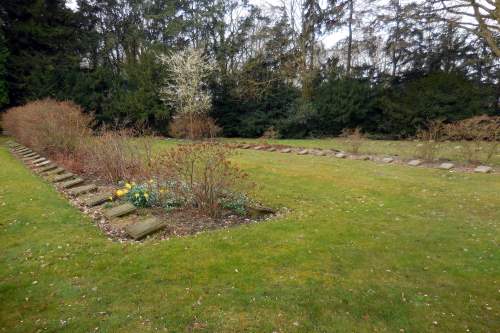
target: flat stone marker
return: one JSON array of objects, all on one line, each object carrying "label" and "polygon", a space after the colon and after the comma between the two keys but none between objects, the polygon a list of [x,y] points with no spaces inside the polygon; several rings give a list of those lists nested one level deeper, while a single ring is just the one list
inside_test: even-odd
[{"label": "flat stone marker", "polygon": [[493,171],[492,167],[482,165],[477,167],[474,170],[474,172],[479,173],[489,173]]},{"label": "flat stone marker", "polygon": [[41,162],[33,165],[36,167],[37,168],[49,165],[51,163],[53,163],[49,160],[46,160]]},{"label": "flat stone marker", "polygon": [[261,146],[258,146],[254,147],[254,150],[261,150],[265,147]]},{"label": "flat stone marker", "polygon": [[317,156],[326,156],[326,152],[321,150],[317,151],[316,151],[313,153]]},{"label": "flat stone marker", "polygon": [[46,174],[44,175],[46,176],[50,176],[59,174],[65,171],[65,169],[61,167],[56,167],[58,168],[45,172],[41,172]]},{"label": "flat stone marker", "polygon": [[289,148],[285,148],[279,151],[282,153],[290,153],[291,151],[291,149]]},{"label": "flat stone marker", "polygon": [[412,160],[408,162],[408,165],[411,166],[418,166],[422,164],[423,162],[420,160]]},{"label": "flat stone marker", "polygon": [[335,157],[340,158],[346,158],[346,154],[342,153],[337,153],[336,152]]},{"label": "flat stone marker", "polygon": [[268,148],[270,149],[267,149],[268,152],[272,152],[276,151],[276,148],[272,147]]},{"label": "flat stone marker", "polygon": [[91,185],[87,185],[76,187],[75,187],[69,191],[70,195],[75,196],[77,196],[97,190],[97,186],[93,184],[89,184]]},{"label": "flat stone marker", "polygon": [[385,157],[387,158],[383,158],[382,161],[382,162],[387,163],[391,163],[395,160],[394,159],[390,157]]},{"label": "flat stone marker", "polygon": [[39,158],[41,157],[37,154],[34,154],[36,155],[30,157],[26,157],[22,159],[25,162],[29,162]]},{"label": "flat stone marker", "polygon": [[36,164],[47,160],[45,159],[47,158],[41,157],[37,159],[36,159],[31,162],[32,164]]},{"label": "flat stone marker", "polygon": [[442,163],[439,167],[439,169],[448,170],[452,169],[453,167],[454,169],[454,164],[452,163]]},{"label": "flat stone marker", "polygon": [[104,211],[104,215],[108,218],[110,219],[116,217],[122,216],[130,213],[136,210],[136,208],[133,204],[129,203],[126,203],[119,206],[114,207]]},{"label": "flat stone marker", "polygon": [[75,179],[69,180],[61,184],[62,188],[67,189],[74,187],[74,186],[82,184],[85,181],[81,178],[77,178]]},{"label": "flat stone marker", "polygon": [[307,155],[309,152],[309,150],[305,149],[300,151],[299,150],[298,155]]},{"label": "flat stone marker", "polygon": [[105,193],[103,194],[98,194],[94,196],[91,197],[84,202],[87,207],[93,207],[104,203],[110,201],[113,196],[111,193]]},{"label": "flat stone marker", "polygon": [[41,173],[56,169],[57,167],[57,165],[55,164],[51,164],[46,166],[45,166],[38,170],[37,171]]},{"label": "flat stone marker", "polygon": [[54,177],[53,181],[54,183],[64,181],[74,177],[74,174],[70,173],[64,173],[55,177]]},{"label": "flat stone marker", "polygon": [[129,225],[124,229],[130,236],[136,240],[144,237],[164,227],[167,223],[166,221],[162,221],[156,218],[157,217],[153,217],[143,221]]},{"label": "flat stone marker", "polygon": [[240,147],[243,149],[249,149],[251,146],[249,144],[245,144]]}]

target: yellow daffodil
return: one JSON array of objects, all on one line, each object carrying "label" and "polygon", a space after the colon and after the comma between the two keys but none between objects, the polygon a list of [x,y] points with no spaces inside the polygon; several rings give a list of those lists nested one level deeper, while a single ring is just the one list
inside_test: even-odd
[{"label": "yellow daffodil", "polygon": [[116,193],[116,195],[119,197],[123,196],[125,194],[123,190],[119,189],[121,190],[117,190]]},{"label": "yellow daffodil", "polygon": [[144,193],[144,196],[147,200],[149,196],[148,193]]},{"label": "yellow daffodil", "polygon": [[126,183],[125,186],[127,189],[131,189],[132,187],[132,185],[128,183]]},{"label": "yellow daffodil", "polygon": [[110,195],[108,199],[111,201],[113,201],[113,197],[111,196]]}]

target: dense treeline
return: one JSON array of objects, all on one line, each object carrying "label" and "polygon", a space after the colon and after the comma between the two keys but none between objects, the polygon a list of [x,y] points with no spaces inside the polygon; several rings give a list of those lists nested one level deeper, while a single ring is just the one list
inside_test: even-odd
[{"label": "dense treeline", "polygon": [[[0,105],[2,109],[45,97],[73,100],[86,110],[95,112],[97,119],[102,122],[146,125],[164,133],[176,110],[161,100],[161,89],[169,79],[168,69],[159,59],[160,55],[190,47],[201,48],[214,67],[207,86],[212,96],[212,115],[226,136],[258,137],[272,128],[283,137],[337,135],[345,128],[359,127],[376,135],[399,137],[411,136],[431,120],[454,121],[480,114],[498,114],[500,92],[498,42],[500,38],[498,8],[490,12],[480,9],[483,20],[461,22],[459,17],[475,12],[468,7],[441,7],[446,1],[421,1],[289,0],[275,1],[275,6],[258,7],[243,0],[78,0],[76,9],[69,9],[63,0],[5,0],[0,5]],[[342,36],[333,47],[328,48],[320,41],[325,34]],[[495,7],[486,0],[484,4],[486,9]],[[483,25],[474,26],[473,22],[487,22]]]}]

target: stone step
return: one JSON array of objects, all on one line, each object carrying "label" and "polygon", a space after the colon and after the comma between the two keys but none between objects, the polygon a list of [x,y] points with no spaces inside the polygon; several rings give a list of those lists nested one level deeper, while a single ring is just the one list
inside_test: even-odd
[{"label": "stone step", "polygon": [[133,204],[129,203],[126,203],[109,209],[108,208],[105,212],[104,210],[104,214],[107,218],[111,219],[109,218],[119,217],[130,213],[136,210],[136,208]]},{"label": "stone step", "polygon": [[24,147],[25,148],[22,148],[15,150],[16,153],[21,154],[28,151],[32,151],[28,148]]},{"label": "stone step", "polygon": [[52,181],[55,183],[67,180],[74,177],[75,175],[71,173],[67,172],[57,176],[56,175]]},{"label": "stone step", "polygon": [[156,218],[157,217],[153,217],[143,221],[129,225],[125,229],[129,236],[130,236],[136,240],[140,239],[150,234],[159,230],[167,225],[167,221],[162,221]]},{"label": "stone step", "polygon": [[97,190],[97,186],[93,184],[89,184],[91,185],[86,185],[72,188],[69,192],[69,194],[73,196],[78,196],[87,193],[92,192]]},{"label": "stone step", "polygon": [[450,169],[454,168],[454,164],[452,163],[442,163],[439,167],[439,169],[448,170],[452,170]]},{"label": "stone step", "polygon": [[27,163],[36,159],[40,158],[40,155],[36,154],[30,157],[25,157],[21,159],[26,163]]},{"label": "stone step", "polygon": [[34,167],[37,168],[44,167],[52,163],[52,161],[48,160],[47,160],[34,164]]},{"label": "stone step", "polygon": [[84,179],[80,178],[75,178],[61,183],[61,187],[65,189],[68,189],[81,184],[84,182]]},{"label": "stone step", "polygon": [[112,200],[113,196],[113,194],[109,193],[100,193],[102,194],[97,194],[87,199],[84,203],[87,207],[93,207],[104,203]]},{"label": "stone step", "polygon": [[299,150],[298,155],[305,155],[309,154],[309,150],[305,149],[300,151]]},{"label": "stone step", "polygon": [[387,163],[391,163],[395,160],[391,157],[385,157],[387,158],[383,158],[382,161],[382,162]]},{"label": "stone step", "polygon": [[340,158],[346,158],[346,154],[339,152],[340,153],[336,153],[335,156],[335,157]]},{"label": "stone step", "polygon": [[493,171],[492,167],[487,166],[483,165],[479,165],[481,166],[477,166],[474,170],[474,172],[479,173],[489,173]]},{"label": "stone step", "polygon": [[46,158],[42,157],[39,158],[32,161],[31,162],[32,164],[36,164],[41,162],[46,161]]},{"label": "stone step", "polygon": [[292,150],[289,148],[285,148],[279,151],[282,153],[290,153]]},{"label": "stone step", "polygon": [[37,172],[42,173],[56,169],[58,166],[55,164],[51,164],[47,165],[43,167],[38,170],[37,171]]},{"label": "stone step", "polygon": [[44,176],[51,176],[59,174],[65,171],[65,169],[61,167],[56,167],[58,168],[45,172],[41,172],[44,173]]},{"label": "stone step", "polygon": [[30,153],[23,155],[22,159],[25,160],[23,159],[29,158],[34,156],[38,156],[38,154],[34,152],[30,152]]},{"label": "stone step", "polygon": [[408,165],[411,166],[418,166],[422,164],[423,163],[422,161],[417,159],[418,160],[412,160],[408,162]]},{"label": "stone step", "polygon": [[21,155],[25,156],[30,154],[35,153],[30,149],[27,150],[21,153]]}]

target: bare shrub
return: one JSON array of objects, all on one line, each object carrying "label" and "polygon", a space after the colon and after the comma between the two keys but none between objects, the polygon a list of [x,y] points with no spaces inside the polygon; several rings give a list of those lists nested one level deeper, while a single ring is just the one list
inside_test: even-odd
[{"label": "bare shrub", "polygon": [[137,145],[132,139],[132,131],[124,129],[113,131],[103,129],[94,137],[88,140],[85,146],[85,152],[86,160],[85,167],[88,172],[109,181],[116,181],[128,179],[133,179],[139,175],[144,164],[141,153]]},{"label": "bare shrub", "polygon": [[175,184],[174,189],[177,193],[177,197],[183,197],[185,201],[191,204],[205,213],[213,217],[220,216],[222,209],[222,202],[224,197],[242,187],[245,182],[246,175],[233,165],[232,165],[228,159],[232,152],[230,148],[220,145],[212,143],[199,143],[180,146],[168,152],[165,157],[166,168],[172,172],[173,180]]},{"label": "bare shrub", "polygon": [[498,151],[500,136],[500,117],[491,117],[483,115],[466,119],[445,125],[444,129],[448,139],[456,141],[461,141],[461,148],[460,150],[464,159],[470,162],[488,162]]},{"label": "bare shrub", "polygon": [[172,137],[177,138],[197,140],[202,139],[209,138],[211,139],[216,137],[220,133],[222,129],[218,126],[212,118],[205,115],[198,115],[190,117],[184,115],[180,115],[175,118],[169,125],[169,133]]},{"label": "bare shrub", "polygon": [[361,129],[361,128],[358,127],[354,129],[344,129],[342,132],[341,136],[345,138],[348,145],[348,148],[351,153],[357,154],[359,151],[362,145],[365,138],[365,136]]},{"label": "bare shrub", "polygon": [[262,134],[261,138],[264,139],[277,139],[279,136],[279,132],[272,126],[271,126]]},{"label": "bare shrub", "polygon": [[49,99],[31,102],[26,105],[9,109],[3,117],[3,124],[10,134],[23,144],[37,150],[49,154],[73,154],[79,149],[79,145],[90,136],[92,132],[90,128],[93,122],[93,116],[85,114],[81,108],[72,102],[61,102]]},{"label": "bare shrub", "polygon": [[439,151],[440,147],[440,143],[443,139],[443,123],[440,121],[433,121],[428,123],[427,128],[419,130],[416,135],[418,142],[416,149],[416,156],[425,160],[431,161],[435,159]]}]

